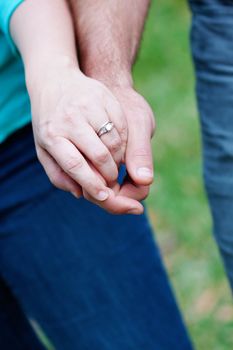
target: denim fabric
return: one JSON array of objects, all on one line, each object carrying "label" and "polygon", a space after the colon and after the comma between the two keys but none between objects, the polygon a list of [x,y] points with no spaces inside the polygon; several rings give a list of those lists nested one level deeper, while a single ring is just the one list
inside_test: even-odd
[{"label": "denim fabric", "polygon": [[36,158],[33,141],[31,127],[28,126],[10,137],[0,148],[0,277],[0,349],[9,350],[38,350],[43,349],[30,328],[27,318],[35,320],[49,337],[57,350],[177,350],[188,350],[192,349],[165,272],[146,216],[113,216],[84,200],[78,200],[69,194],[54,188],[49,182]]},{"label": "denim fabric", "polygon": [[233,288],[233,0],[204,0],[200,1],[190,0],[190,6],[193,12],[191,39],[192,50],[195,67],[197,83],[196,88],[201,124],[203,144],[204,176],[205,184],[213,216],[214,228],[214,233],[223,258],[232,288]]}]

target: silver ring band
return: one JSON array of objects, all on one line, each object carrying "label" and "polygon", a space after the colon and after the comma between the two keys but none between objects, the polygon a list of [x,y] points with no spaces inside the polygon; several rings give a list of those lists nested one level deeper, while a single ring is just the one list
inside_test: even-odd
[{"label": "silver ring band", "polygon": [[112,130],[114,126],[113,122],[109,121],[106,122],[101,126],[97,132],[97,135],[100,137],[105,134],[110,132]]}]

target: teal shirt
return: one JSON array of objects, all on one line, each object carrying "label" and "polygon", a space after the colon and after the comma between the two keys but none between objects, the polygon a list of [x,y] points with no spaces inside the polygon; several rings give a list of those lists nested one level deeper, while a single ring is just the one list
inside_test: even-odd
[{"label": "teal shirt", "polygon": [[29,98],[26,88],[23,64],[11,38],[9,30],[9,24],[11,16],[15,10],[24,0],[0,0],[0,143],[4,141],[10,134],[31,121],[30,103]]}]

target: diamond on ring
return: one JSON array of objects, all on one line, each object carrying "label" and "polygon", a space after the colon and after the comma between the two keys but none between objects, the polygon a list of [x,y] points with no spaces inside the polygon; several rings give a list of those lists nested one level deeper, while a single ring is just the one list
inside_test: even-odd
[{"label": "diamond on ring", "polygon": [[107,122],[103,124],[100,128],[97,133],[98,136],[100,137],[105,134],[109,132],[113,129],[114,125],[113,122],[109,121],[107,121]]}]

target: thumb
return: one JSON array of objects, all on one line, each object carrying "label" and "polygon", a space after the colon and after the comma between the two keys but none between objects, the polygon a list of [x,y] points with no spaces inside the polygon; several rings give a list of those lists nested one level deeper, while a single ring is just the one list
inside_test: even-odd
[{"label": "thumb", "polygon": [[153,162],[151,144],[151,134],[150,130],[144,129],[139,126],[136,122],[128,129],[128,139],[126,153],[126,165],[128,173],[134,182],[139,185],[150,185],[153,181]]}]

